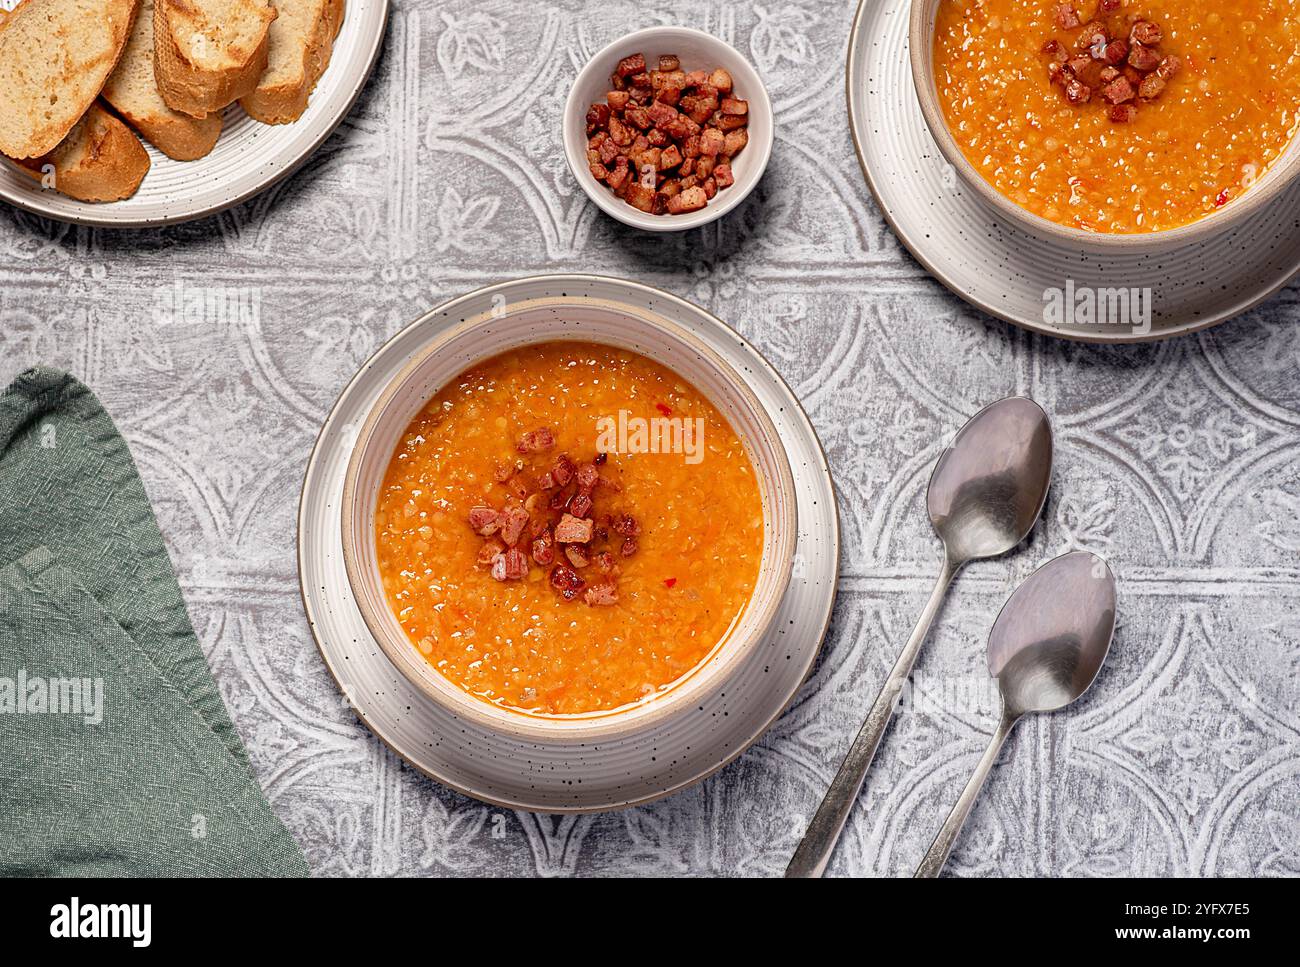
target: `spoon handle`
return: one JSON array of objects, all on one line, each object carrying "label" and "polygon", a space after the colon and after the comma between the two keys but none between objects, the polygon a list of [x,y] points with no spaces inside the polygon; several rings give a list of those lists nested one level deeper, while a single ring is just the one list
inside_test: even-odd
[{"label": "spoon handle", "polygon": [[1019,716],[1008,713],[1004,708],[1000,723],[979,763],[915,873],[916,878],[930,878],[937,877],[945,864],[998,755]]},{"label": "spoon handle", "polygon": [[945,555],[942,572],[912,633],[809,825],[785,873],[786,878],[813,878],[822,876],[849,815],[861,789],[882,737],[891,719],[899,697],[952,579],[961,565],[953,562]]}]

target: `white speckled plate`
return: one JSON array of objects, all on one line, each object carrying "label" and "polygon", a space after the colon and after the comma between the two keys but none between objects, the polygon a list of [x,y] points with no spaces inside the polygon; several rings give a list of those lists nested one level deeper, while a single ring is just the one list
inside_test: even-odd
[{"label": "white speckled plate", "polygon": [[[836,590],[840,553],[838,513],[831,479],[820,443],[800,404],[777,373],[740,335],[702,309],[664,292],[632,282],[592,276],[541,276],[484,288],[439,307],[404,329],[383,346],[347,386],[324,424],[307,469],[300,505],[298,543],[300,578],[308,619],[324,660],[363,723],[416,769],[468,795],[512,808],[551,812],[587,812],[618,808],[662,797],[698,782],[738,756],[782,714],[809,673],[827,629]],[[424,697],[393,666],[370,635],[350,591],[342,556],[339,501],[355,436],[385,385],[418,351],[448,327],[501,303],[568,296],[597,298],[659,313],[689,329],[742,374],[769,414],[787,451],[797,490],[799,532],[794,574],[771,637],[742,665],[725,691],[684,717],[676,717],[639,737],[591,745],[549,744],[500,735],[458,717]]]},{"label": "white speckled plate", "polygon": [[[350,110],[371,72],[378,55],[385,30],[390,0],[348,0],[344,20],[328,67],[312,95],[305,115],[293,124],[268,126],[249,118],[236,103],[225,110],[223,133],[211,154],[191,162],[173,161],[146,142],[152,165],[137,194],[126,200],[101,204],[81,202],[43,188],[9,161],[0,159],[0,199],[36,214],[73,223],[110,227],[149,227],[181,222],[218,212],[248,199],[295,171],[330,135]],[[0,7],[14,7],[14,0],[0,0]]]},{"label": "white speckled plate", "polygon": [[[1224,322],[1267,299],[1300,273],[1300,182],[1279,198],[1277,203],[1220,239],[1158,255],[1095,256],[1033,236],[1004,221],[961,184],[936,147],[923,118],[912,79],[908,52],[909,0],[862,0],[855,18],[847,61],[847,93],[851,128],[862,169],[879,206],[898,238],[935,278],[978,309],[1030,330],[1092,342],[1143,342],[1184,334]],[[1127,325],[1049,324],[1044,309],[1047,290],[1063,291],[1071,281],[1075,291],[1090,288],[1150,289],[1153,310],[1149,332]]]}]

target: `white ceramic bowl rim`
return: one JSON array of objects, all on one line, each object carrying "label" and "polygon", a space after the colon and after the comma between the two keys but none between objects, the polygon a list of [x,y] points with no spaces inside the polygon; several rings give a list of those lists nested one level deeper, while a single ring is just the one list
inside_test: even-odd
[{"label": "white ceramic bowl rim", "polygon": [[[737,207],[759,183],[770,158],[774,141],[774,114],[766,88],[758,72],[740,52],[717,37],[695,28],[665,25],[638,30],[605,46],[579,71],[566,100],[563,121],[563,139],[566,158],[576,180],[601,211],[626,224],[655,232],[683,231],[709,223]],[[749,143],[732,164],[736,183],[720,192],[700,211],[682,215],[652,215],[633,208],[592,176],[586,158],[585,118],[589,105],[608,91],[608,84],[593,85],[593,78],[607,79],[621,58],[642,51],[648,60],[661,54],[681,53],[685,70],[690,47],[701,47],[709,51],[712,61],[692,69],[723,67],[732,74],[736,91],[749,102]]]},{"label": "white ceramic bowl rim", "polygon": [[913,0],[909,27],[910,63],[919,103],[928,128],[940,151],[968,185],[996,211],[1019,223],[1034,235],[1053,237],[1095,250],[1166,250],[1194,243],[1225,232],[1273,201],[1277,194],[1300,175],[1300,134],[1294,137],[1284,152],[1255,184],[1239,198],[1219,211],[1210,213],[1191,223],[1167,230],[1137,233],[1116,233],[1090,232],[1053,222],[1022,207],[1002,194],[969,162],[951,134],[936,95],[933,70],[933,36],[938,7],[942,0]]},{"label": "white ceramic bowl rim", "polygon": [[[790,579],[798,530],[796,501],[792,498],[793,478],[785,451],[763,406],[736,371],[686,330],[665,317],[632,307],[579,296],[527,300],[467,319],[448,330],[413,357],[373,404],[349,463],[341,511],[345,566],[359,610],[385,655],[413,685],[432,700],[486,727],[551,740],[571,741],[616,738],[690,706],[705,695],[724,687],[729,675],[769,630]],[[376,460],[387,466],[393,447],[379,443],[377,431],[410,382],[439,355],[457,358],[454,373],[515,346],[562,340],[586,340],[618,346],[619,341],[583,332],[581,326],[508,341],[483,351],[473,347],[468,356],[460,345],[487,327],[516,325],[526,331],[528,313],[591,307],[637,318],[654,327],[653,335],[674,340],[703,361],[734,394],[733,406],[760,427],[756,435],[767,442],[773,472],[766,476],[755,454],[758,444],[730,419],[746,447],[761,484],[766,526],[763,560],[754,595],[729,633],[698,666],[669,690],[643,702],[616,710],[569,716],[531,716],[483,702],[452,683],[420,658],[388,607],[367,554],[374,554],[372,517],[375,491],[362,483],[363,470]],[[421,391],[419,404],[402,403],[397,438],[437,388]],[[642,340],[628,337],[625,347],[668,365]],[[728,408],[724,401],[710,398],[725,416]]]}]

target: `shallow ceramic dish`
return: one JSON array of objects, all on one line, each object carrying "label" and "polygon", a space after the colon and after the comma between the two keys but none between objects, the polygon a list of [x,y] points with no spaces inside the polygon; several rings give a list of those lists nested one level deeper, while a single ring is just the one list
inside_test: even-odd
[{"label": "shallow ceramic dish", "polygon": [[1074,246],[1080,250],[1101,253],[1160,253],[1223,236],[1276,203],[1300,177],[1300,138],[1293,138],[1286,151],[1252,187],[1231,205],[1189,224],[1164,231],[1128,234],[1096,233],[1061,225],[1025,210],[996,189],[968,161],[950,133],[938,96],[933,66],[935,22],[942,0],[913,0],[909,24],[910,61],[912,76],[923,116],[937,147],[965,184],[990,207],[1031,234]]},{"label": "shallow ceramic dish", "polygon": [[[850,38],[846,69],[846,90],[851,133],[862,170],[880,212],[901,243],[934,278],[980,311],[1039,333],[1083,341],[1113,343],[1144,342],[1187,334],[1229,320],[1275,294],[1300,272],[1300,233],[1295,230],[1295,213],[1300,207],[1300,182],[1291,186],[1278,200],[1229,233],[1164,254],[1124,251],[1098,255],[1066,241],[1034,235],[1016,222],[1000,218],[973,188],[968,188],[938,150],[920,109],[910,68],[907,0],[862,0]],[[1112,287],[1149,289],[1154,300],[1148,326],[1047,320],[1044,295],[1072,287],[1081,291]]]},{"label": "shallow ceramic dish", "polygon": [[[580,742],[619,738],[651,727],[659,720],[699,706],[702,699],[725,688],[732,673],[768,635],[789,582],[798,533],[797,510],[789,462],[772,421],[739,374],[703,342],[665,316],[599,299],[559,296],[505,304],[469,318],[434,340],[394,378],[375,404],[360,431],[348,468],[341,511],[344,560],[354,596],[370,631],[392,664],[422,693],[457,716],[494,730],[529,738],[551,738]],[[426,403],[460,373],[491,357],[522,346],[556,341],[594,342],[636,352],[668,367],[704,394],[729,421],[750,457],[761,492],[764,538],[760,568],[754,591],[736,626],[696,669],[663,693],[617,710],[571,715],[524,714],[478,700],[435,670],[417,651],[389,607],[379,576],[374,521],[379,490],[399,440]]]},{"label": "shallow ceramic dish", "polygon": [[[672,794],[705,779],[751,747],[789,706],[811,672],[832,614],[840,562],[839,519],[832,479],[816,433],[791,390],[751,345],[714,315],[660,290],[623,280],[581,275],[533,277],[487,287],[446,303],[407,326],[382,346],[348,383],[323,424],[306,469],[298,514],[298,564],[304,606],[319,653],[352,710],[373,734],[418,771],[465,794],[509,808],[551,812],[590,812],[626,807]],[[393,379],[436,338],[468,318],[513,301],[573,296],[600,299],[669,317],[707,345],[741,375],[767,411],[789,456],[798,505],[798,551],[792,577],[772,632],[737,669],[725,694],[714,695],[684,716],[674,716],[626,739],[586,743],[524,739],[482,727],[433,702],[396,670],[372,636],[354,600],[343,562],[340,509],[344,479],[360,426]]]},{"label": "shallow ceramic dish", "polygon": [[[390,0],[348,0],[340,32],[335,42],[329,66],[318,83],[303,117],[288,125],[264,125],[248,117],[237,103],[223,111],[223,131],[213,151],[203,158],[188,162],[173,161],[145,141],[152,165],[137,194],[125,200],[101,204],[82,202],[46,189],[7,160],[0,159],[0,199],[35,214],[77,224],[121,228],[163,226],[214,214],[251,198],[297,170],[321,146],[349,112],[368,79],[382,47]],[[13,0],[0,0],[0,6],[13,7]]]},{"label": "shallow ceramic dish", "polygon": [[[591,59],[579,73],[569,93],[564,110],[563,135],[566,156],[572,173],[589,197],[606,213],[625,224],[655,232],[682,231],[712,222],[740,204],[757,185],[769,161],[774,140],[773,109],[758,72],[738,51],[719,39],[701,31],[685,27],[661,26],[637,31],[605,47]],[[679,55],[683,70],[725,68],[733,77],[735,95],[749,101],[749,143],[733,160],[734,185],[718,192],[702,210],[680,215],[653,215],[634,208],[593,177],[587,162],[586,112],[592,103],[604,101],[617,61],[638,52],[645,54],[648,62],[666,53]]]}]

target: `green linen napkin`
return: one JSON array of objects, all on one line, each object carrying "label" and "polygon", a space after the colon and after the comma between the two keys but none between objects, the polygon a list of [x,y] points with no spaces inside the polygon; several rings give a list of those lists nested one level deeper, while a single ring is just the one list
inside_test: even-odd
[{"label": "green linen napkin", "polygon": [[0,874],[52,876],[301,876],[309,873],[303,855],[264,798],[199,647],[156,522],[126,444],[94,395],[71,375],[39,367],[21,374],[0,396]]}]

